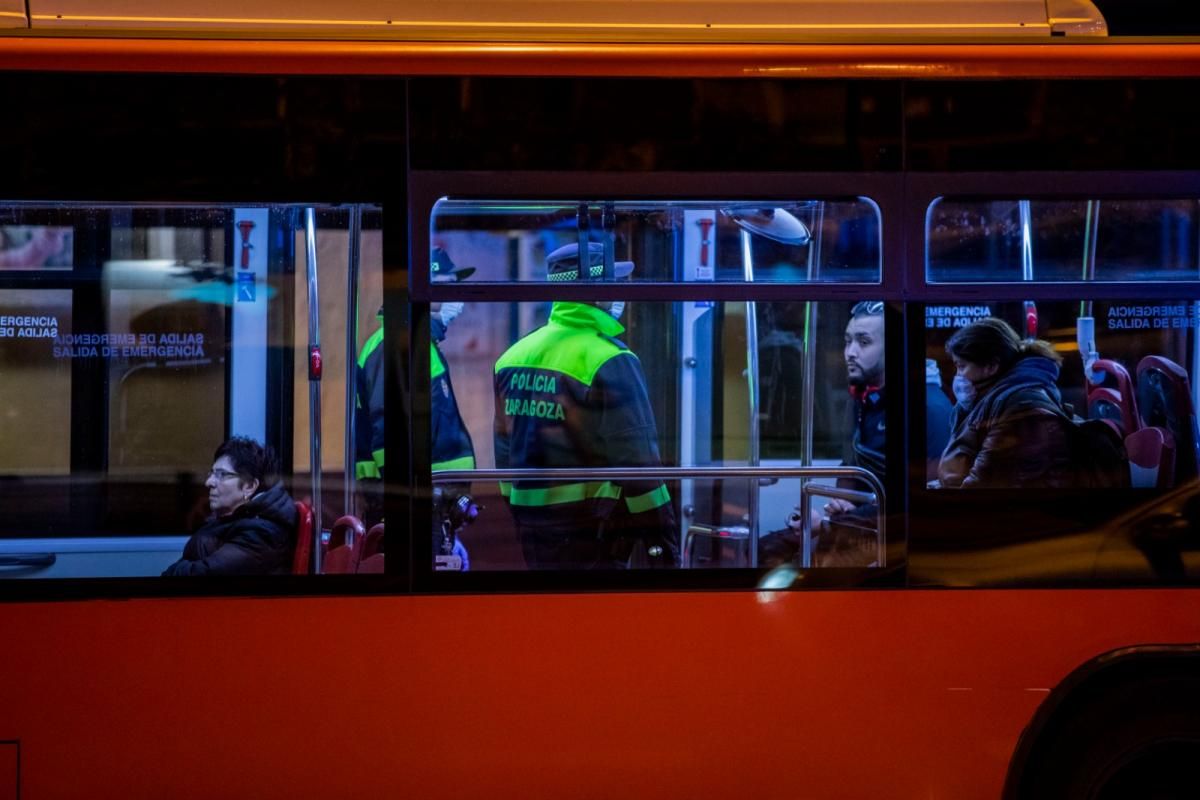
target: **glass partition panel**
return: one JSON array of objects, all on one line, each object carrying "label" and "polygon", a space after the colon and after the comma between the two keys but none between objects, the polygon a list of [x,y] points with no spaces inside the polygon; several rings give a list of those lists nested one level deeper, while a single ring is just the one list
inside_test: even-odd
[{"label": "glass partition panel", "polygon": [[[448,255],[457,268],[472,268],[476,280],[501,282],[588,281],[630,280],[656,282],[720,281],[725,282],[841,282],[878,283],[881,278],[881,222],[878,206],[867,197],[775,201],[720,199],[697,201],[639,201],[585,199],[566,201],[491,201],[446,198],[436,203],[430,222],[431,243]],[[562,248],[577,246],[583,240],[592,252],[590,267],[581,273]]]},{"label": "glass partition panel", "polygon": [[791,565],[807,566],[884,567],[884,492],[886,435],[884,374],[885,348],[883,302],[575,302],[479,303],[432,305],[431,459],[436,497],[433,538],[436,570],[711,568]]},{"label": "glass partition panel", "polygon": [[928,281],[951,283],[994,282],[1130,281],[1200,281],[1200,199],[1036,200],[939,198],[931,204],[926,217],[926,273]]}]

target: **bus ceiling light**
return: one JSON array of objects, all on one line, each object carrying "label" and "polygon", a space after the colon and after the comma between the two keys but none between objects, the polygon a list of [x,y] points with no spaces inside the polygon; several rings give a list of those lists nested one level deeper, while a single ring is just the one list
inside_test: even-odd
[{"label": "bus ceiling light", "polygon": [[753,234],[757,234],[781,243],[799,246],[807,245],[812,237],[808,227],[791,213],[781,208],[739,205],[721,209],[721,213],[734,221],[739,227]]}]

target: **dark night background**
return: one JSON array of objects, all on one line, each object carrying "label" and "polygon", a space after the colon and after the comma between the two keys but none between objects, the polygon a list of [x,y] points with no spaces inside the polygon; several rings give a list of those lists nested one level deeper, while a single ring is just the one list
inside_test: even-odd
[{"label": "dark night background", "polygon": [[1112,36],[1189,36],[1200,35],[1200,4],[1191,0],[1092,0],[1105,18]]}]

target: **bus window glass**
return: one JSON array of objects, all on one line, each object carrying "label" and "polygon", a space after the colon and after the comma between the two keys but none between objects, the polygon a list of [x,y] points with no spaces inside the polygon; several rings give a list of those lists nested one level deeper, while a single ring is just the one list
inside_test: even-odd
[{"label": "bus window glass", "polygon": [[910,578],[915,581],[964,585],[1040,585],[1070,581],[1130,584],[1190,582],[1200,578],[1200,509],[1196,378],[1200,360],[1195,334],[1200,326],[1200,302],[1193,299],[1139,299],[1067,301],[978,301],[912,307],[923,316],[926,372],[954,404],[945,424],[947,443],[940,451],[926,447],[927,491],[920,493],[912,511]]},{"label": "bus window glass", "polygon": [[[503,570],[617,568],[713,568],[758,566],[879,567],[898,562],[902,553],[887,554],[883,519],[886,438],[884,302],[808,302],[446,302],[431,306],[431,456],[435,501],[433,538],[436,570]],[[435,251],[435,258],[450,258],[456,269],[483,266],[479,251]],[[631,470],[615,477],[596,473],[604,468]],[[488,471],[536,470],[522,477]],[[579,471],[538,479],[552,469]],[[497,249],[500,260],[513,251]]]},{"label": "bus window glass", "polygon": [[71,291],[62,289],[4,289],[0,295],[0,370],[4,377],[0,384],[0,476],[62,476],[69,473],[71,461],[70,427],[64,424],[71,416],[72,378],[70,358],[65,356],[61,342],[71,335]]},{"label": "bus window glass", "polygon": [[[1167,489],[1192,481],[1197,474],[1195,418],[1196,331],[1200,323],[1200,305],[1190,300],[974,302],[970,304],[925,306],[926,365],[932,380],[949,389],[955,406],[949,416],[950,442],[942,453],[927,452],[928,459],[938,465],[930,477],[933,488],[1120,488]],[[1107,430],[1122,462],[1109,464],[1103,456],[1087,439]],[[1104,420],[1103,426],[1079,426],[1083,420]]]},{"label": "bus window glass", "polygon": [[1187,281],[1200,279],[1200,201],[1193,199],[1049,200],[979,200],[940,198],[932,203],[927,213],[927,278],[932,282],[956,283],[993,282],[1135,281]]},{"label": "bus window glass", "polygon": [[67,227],[42,225],[4,224],[0,220],[0,269],[13,270],[33,269],[38,270],[69,270],[72,265],[73,246],[71,229]]},{"label": "bus window glass", "polygon": [[599,281],[625,278],[623,264],[638,264],[628,279],[649,282],[832,282],[877,283],[881,280],[881,225],[878,206],[867,197],[778,201],[723,199],[699,201],[484,201],[444,199],[435,204],[430,225],[431,242],[464,263],[477,263],[475,280],[499,282],[542,282],[548,279],[546,257],[563,246],[586,239],[602,254],[600,260],[583,279]]},{"label": "bus window glass", "polygon": [[219,215],[197,211],[178,218],[179,225],[163,225],[161,220],[129,219],[129,226],[112,227],[112,257],[103,263],[102,293],[110,345],[98,355],[108,366],[108,474],[130,478],[157,472],[184,473],[211,455],[212,441],[221,439],[224,428],[224,404],[164,403],[162,399],[175,396],[220,397],[225,387],[226,313],[232,294],[229,284],[214,278],[224,272],[224,227]]},{"label": "bus window glass", "polygon": [[[0,521],[0,578],[42,578],[264,575],[311,572],[323,551],[319,542],[334,520],[359,510],[353,460],[359,457],[345,399],[356,407],[357,354],[379,328],[382,297],[381,221],[379,209],[316,208],[313,217],[317,257],[311,282],[307,262],[306,208],[293,206],[12,205],[0,208],[7,268],[0,275],[0,358],[6,379],[0,389],[0,505],[9,510]],[[327,401],[319,430],[309,430],[308,303],[309,286],[322,289],[319,328],[325,332],[322,384]],[[356,572],[366,529],[353,524],[327,545],[332,557],[325,572]],[[319,483],[308,467],[309,441],[324,440]],[[347,277],[352,258],[363,274],[356,298],[348,301]],[[319,512],[304,529],[296,500]],[[359,248],[350,248],[351,219],[358,219]]]}]

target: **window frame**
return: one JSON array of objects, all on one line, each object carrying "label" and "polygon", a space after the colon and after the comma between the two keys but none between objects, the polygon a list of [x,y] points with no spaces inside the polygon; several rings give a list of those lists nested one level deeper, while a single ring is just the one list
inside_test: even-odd
[{"label": "window frame", "polygon": [[[878,206],[881,229],[881,274],[879,283],[748,283],[743,281],[590,283],[571,286],[570,299],[582,301],[613,300],[675,302],[706,300],[721,302],[854,301],[878,298],[886,303],[885,326],[887,341],[902,342],[900,303],[904,294],[905,271],[887,267],[902,250],[903,175],[896,173],[663,173],[414,171],[410,173],[411,315],[408,333],[412,345],[410,376],[428,375],[429,304],[433,302],[515,302],[563,299],[563,284],[473,281],[431,284],[427,270],[420,269],[420,254],[430,251],[430,215],[439,198],[528,201],[585,199],[638,201],[730,199],[768,202],[827,197],[866,196]],[[767,571],[763,568],[739,568],[597,571],[570,570],[439,572],[420,566],[433,563],[430,536],[410,536],[410,560],[413,591],[434,593],[539,591],[756,589]],[[410,453],[413,497],[424,501],[411,504],[410,531],[429,531],[432,526],[429,439],[429,382],[417,380],[409,388],[412,400],[412,440],[415,445]],[[904,583],[905,560],[899,557],[883,568],[813,568],[798,571],[803,577],[794,588],[842,588],[895,587]],[[887,479],[889,521],[887,543],[890,553],[906,541],[903,477],[898,472]],[[889,382],[900,386],[903,376],[903,358],[894,356],[885,365]],[[887,408],[889,428],[903,431],[902,402]],[[886,442],[889,460],[901,458],[904,436],[893,436]]]},{"label": "window frame", "polygon": [[[0,601],[110,597],[215,596],[261,596],[402,593],[409,589],[403,570],[383,574],[210,576],[200,579],[164,579],[156,575],[129,577],[20,577],[0,568]],[[246,208],[261,208],[269,213],[272,227],[281,223],[281,216],[314,207],[317,217],[341,219],[353,205],[382,217],[382,232],[388,228],[383,203],[364,201],[305,203],[298,201],[276,202],[260,200],[189,200],[165,201],[120,199],[91,201],[72,199],[16,198],[2,203],[7,210],[25,207],[53,216],[57,225],[74,218],[76,252],[102,250],[111,244],[113,215],[126,215],[139,228],[138,215],[165,215],[165,226],[179,228],[191,210],[206,212],[211,217]],[[153,542],[169,534],[152,533],[96,532],[93,518],[103,512],[107,481],[108,416],[94,411],[95,386],[77,379],[80,369],[102,376],[100,395],[107,397],[109,360],[101,358],[95,364],[72,361],[71,466],[63,494],[70,502],[52,520],[73,531],[68,553],[87,541],[113,541],[119,550],[123,542]],[[269,329],[292,340],[290,349],[268,344],[266,359],[267,438],[278,436],[281,474],[291,475],[293,428],[287,427],[280,411],[292,402],[292,359],[305,359],[304,324],[294,319],[291,272],[279,276],[282,292],[267,309]],[[0,271],[0,287],[27,290],[53,289],[71,292],[71,309],[84,308],[94,325],[102,321],[107,300],[99,258],[87,258],[59,270],[17,269]],[[277,259],[290,253],[299,269],[303,268],[304,253],[290,251],[291,241],[269,241],[266,257],[273,267]],[[237,244],[227,236],[222,259],[233,269]],[[8,534],[5,540],[54,541],[55,536],[24,536]],[[232,316],[227,314],[223,324],[227,347],[231,345]],[[228,429],[230,409],[224,397],[223,425]],[[226,394],[230,385],[230,362],[224,366]],[[99,471],[99,482],[88,480],[88,469]],[[74,434],[77,427],[88,431],[84,441]],[[304,233],[302,223],[292,233]],[[318,231],[342,228],[327,225]],[[389,269],[385,256],[385,284]],[[78,318],[73,312],[72,331]]]},{"label": "window frame", "polygon": [[[907,282],[905,293],[908,407],[916,409],[924,404],[925,308],[931,305],[1030,300],[1052,303],[1076,303],[1082,300],[1113,301],[1128,299],[1155,301],[1200,301],[1200,279],[1165,281],[1114,280],[1034,282],[1006,281],[949,283],[929,281],[926,271],[927,212],[937,198],[992,200],[1061,200],[1200,199],[1200,171],[1183,170],[1167,172],[1127,171],[1093,172],[911,173],[906,176],[905,211]],[[1089,489],[1004,489],[970,490],[972,494],[948,494],[946,489],[926,489],[924,477],[914,466],[925,436],[925,419],[913,414],[909,429],[908,586],[973,586],[978,578],[969,568],[938,566],[938,540],[947,541],[942,530],[949,520],[973,519],[952,545],[961,553],[973,537],[983,549],[1002,523],[986,512],[988,507],[1028,520],[1052,506],[1064,524],[1081,519],[1099,526],[1171,490],[1143,489],[1099,490]],[[1101,589],[1122,586],[1162,587],[1162,581],[1130,581],[1072,574],[1060,579],[1013,578],[988,588],[1060,588],[1071,586]]]}]

